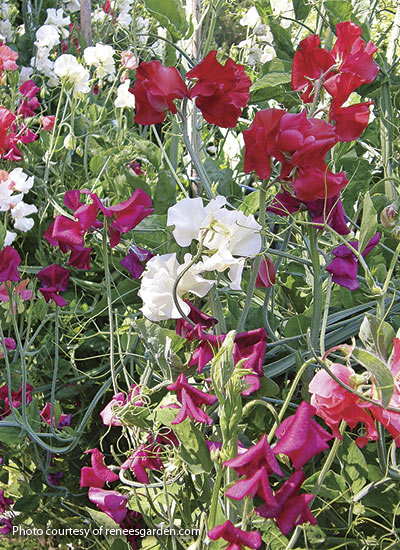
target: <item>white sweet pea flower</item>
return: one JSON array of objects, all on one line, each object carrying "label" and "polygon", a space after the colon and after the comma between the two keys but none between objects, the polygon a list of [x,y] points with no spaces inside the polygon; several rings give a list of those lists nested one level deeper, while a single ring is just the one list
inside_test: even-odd
[{"label": "white sweet pea flower", "polygon": [[225,207],[226,199],[221,196],[217,196],[204,208],[202,198],[183,199],[168,210],[167,225],[174,225],[173,235],[179,246],[189,246],[192,240],[202,241],[204,251],[203,262],[203,269],[207,271],[215,270],[221,273],[229,268],[228,276],[231,282],[231,289],[240,289],[240,281],[245,259],[255,255],[260,252],[262,243],[260,231],[261,227],[256,221],[253,215],[245,216],[243,212],[238,210],[229,210]]},{"label": "white sweet pea flower", "polygon": [[261,22],[261,20],[257,10],[256,7],[252,6],[247,12],[239,21],[240,26],[254,27]]},{"label": "white sweet pea flower", "polygon": [[71,13],[72,13],[76,12],[80,10],[80,0],[64,0],[65,8],[65,9]]},{"label": "white sweet pea flower", "polygon": [[127,12],[121,12],[118,16],[117,20],[117,24],[122,28],[125,29],[129,29],[132,19],[131,15]]},{"label": "white sweet pea flower", "polygon": [[130,83],[129,79],[122,84],[118,87],[117,92],[117,97],[114,103],[115,107],[120,108],[124,108],[126,107],[131,108],[135,108],[135,96],[129,91]]},{"label": "white sweet pea flower", "polygon": [[[184,264],[180,265],[176,258],[176,253],[152,257],[147,263],[145,270],[142,275],[141,286],[138,294],[143,301],[143,306],[141,310],[146,318],[152,321],[158,321],[182,318],[175,305],[173,297],[173,287],[178,276],[187,265],[191,262],[192,258],[191,254],[186,254],[184,260]],[[200,297],[205,296],[216,281],[206,280],[198,274],[204,269],[201,262],[192,266],[184,275],[179,283],[177,291],[178,300],[181,308],[185,314],[189,314],[190,310],[189,306],[180,298],[185,294],[190,292]]]},{"label": "white sweet pea flower", "polygon": [[21,201],[11,210],[11,215],[14,221],[14,228],[26,232],[33,228],[34,223],[33,219],[26,217],[37,212],[37,207],[34,205],[27,204]]},{"label": "white sweet pea flower", "polygon": [[26,67],[24,66],[20,68],[19,79],[19,85],[21,85],[25,82],[30,79],[33,72],[33,71],[32,67]]},{"label": "white sweet pea flower", "polygon": [[73,55],[69,54],[64,54],[57,58],[54,64],[54,73],[59,77],[65,79],[74,86],[74,93],[90,93],[89,80],[89,73],[87,69],[81,65]]},{"label": "white sweet pea flower", "polygon": [[6,233],[4,241],[4,247],[9,246],[13,243],[17,235],[16,233],[12,232],[7,230]]},{"label": "white sweet pea flower", "polygon": [[69,16],[64,16],[64,12],[62,8],[59,9],[49,8],[47,10],[47,17],[44,24],[47,25],[52,25],[58,28],[61,34],[64,39],[68,37],[69,33],[69,29],[67,28],[70,24],[71,20]]},{"label": "white sweet pea flower", "polygon": [[111,75],[115,74],[115,65],[113,57],[115,53],[114,49],[110,45],[96,44],[95,46],[91,46],[86,48],[84,52],[84,58],[87,65],[96,67],[96,74],[100,79],[107,75]]},{"label": "white sweet pea flower", "polygon": [[0,211],[7,211],[23,199],[23,193],[19,194],[13,195],[13,190],[10,186],[10,182],[7,180],[3,181],[0,181]]},{"label": "white sweet pea flower", "polygon": [[60,40],[59,29],[53,25],[49,25],[45,24],[38,29],[36,33],[36,40],[34,43],[39,49],[46,48],[51,49],[58,44],[59,44]]},{"label": "white sweet pea flower", "polygon": [[34,181],[34,176],[29,177],[23,172],[22,168],[16,168],[9,173],[7,181],[12,187],[14,190],[19,191],[24,194],[28,192],[32,188]]},{"label": "white sweet pea flower", "polygon": [[4,21],[0,21],[0,39],[4,41],[9,42],[11,39],[13,32],[11,22],[8,20],[2,20]]}]

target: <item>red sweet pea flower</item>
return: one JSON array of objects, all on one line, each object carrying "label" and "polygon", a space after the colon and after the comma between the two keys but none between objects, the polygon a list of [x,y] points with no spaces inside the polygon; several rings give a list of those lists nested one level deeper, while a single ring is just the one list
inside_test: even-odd
[{"label": "red sweet pea flower", "polygon": [[268,288],[274,285],[276,276],[274,263],[269,256],[265,255],[262,259],[260,265],[257,276],[255,286],[258,288]]},{"label": "red sweet pea flower", "polygon": [[305,475],[303,471],[299,470],[294,473],[275,494],[276,503],[275,507],[265,504],[260,506],[255,509],[256,513],[265,518],[275,518],[278,526],[283,534],[286,535],[296,526],[309,521],[313,526],[317,523],[307,504],[314,499],[314,495],[308,494],[297,494],[300,488],[305,479]]},{"label": "red sweet pea flower", "polygon": [[83,467],[81,470],[81,476],[80,487],[95,487],[102,488],[105,482],[113,482],[119,479],[118,475],[112,472],[104,463],[104,455],[96,448],[85,451],[85,454],[91,453],[91,467]]},{"label": "red sweet pea flower", "polygon": [[267,469],[262,466],[259,470],[255,471],[253,475],[237,482],[225,492],[226,496],[235,500],[242,500],[247,496],[253,499],[256,494],[265,501],[268,505],[273,507],[276,506],[276,502],[273,496],[272,490],[269,483]]},{"label": "red sweet pea flower", "polygon": [[274,454],[277,455],[282,453],[287,455],[291,460],[295,469],[299,469],[307,463],[310,458],[329,448],[326,442],[334,437],[321,427],[312,417],[316,411],[314,407],[303,401],[297,409],[295,414],[285,419],[277,429],[275,434],[279,441],[273,449]]},{"label": "red sweet pea flower", "polygon": [[212,540],[217,540],[221,538],[230,543],[226,550],[242,550],[243,547],[247,547],[255,550],[259,549],[262,543],[262,539],[260,533],[255,531],[247,532],[235,527],[229,519],[223,524],[215,527],[208,531],[208,537]]},{"label": "red sweet pea flower", "polygon": [[251,85],[251,80],[246,74],[243,66],[235,63],[232,59],[228,59],[223,67],[216,59],[217,51],[213,50],[195,67],[186,74],[187,79],[197,79],[197,83],[187,93],[192,100],[196,96],[196,105],[201,111],[207,122],[225,128],[231,128],[236,125],[239,117],[250,98],[249,89]]},{"label": "red sweet pea flower", "polygon": [[0,253],[0,282],[13,281],[20,281],[20,276],[18,271],[18,267],[21,263],[21,259],[18,253],[14,248],[10,246],[6,246]]},{"label": "red sweet pea flower", "polygon": [[366,102],[344,107],[343,107],[330,114],[330,120],[335,120],[335,130],[336,134],[342,142],[352,141],[358,138],[365,130],[368,124],[370,112],[368,107],[374,103],[372,102]]},{"label": "red sweet pea flower", "polygon": [[165,67],[158,61],[152,61],[147,63],[145,62],[140,64],[136,71],[136,80],[132,88],[132,92],[135,97],[136,103],[136,110],[135,123],[143,125],[159,124],[165,120],[165,111],[170,110],[174,115],[177,111],[173,101],[175,99],[181,99],[187,96],[187,88],[182,78],[176,68],[172,67]]},{"label": "red sweet pea flower", "polygon": [[178,414],[171,424],[178,424],[184,421],[188,417],[198,422],[208,424],[212,424],[213,420],[200,408],[203,404],[207,405],[211,405],[217,401],[217,397],[206,393],[191,386],[184,375],[181,373],[175,382],[167,387],[168,391],[176,391],[178,400],[182,405]]},{"label": "red sweet pea flower", "polygon": [[65,306],[67,303],[63,297],[58,294],[67,290],[70,274],[68,270],[55,264],[53,264],[41,270],[37,275],[41,282],[42,286],[39,290],[42,294],[46,302],[53,300],[59,307]]}]

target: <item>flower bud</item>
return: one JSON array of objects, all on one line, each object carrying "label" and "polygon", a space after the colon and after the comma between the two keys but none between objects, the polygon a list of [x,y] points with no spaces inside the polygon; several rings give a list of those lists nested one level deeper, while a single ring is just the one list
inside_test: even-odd
[{"label": "flower bud", "polygon": [[275,271],[275,267],[273,262],[269,256],[265,255],[262,259],[260,265],[255,285],[258,288],[268,288],[275,284],[275,278],[276,276]]},{"label": "flower bud", "polygon": [[393,229],[391,233],[392,238],[397,239],[395,240],[400,240],[400,226],[398,223]]},{"label": "flower bud", "polygon": [[75,147],[76,145],[76,141],[74,136],[71,133],[67,135],[64,140],[64,147],[68,150],[72,151]]},{"label": "flower bud", "polygon": [[382,226],[386,228],[390,228],[394,226],[396,222],[396,219],[398,214],[398,210],[395,204],[391,204],[386,207],[382,210],[380,218]]}]

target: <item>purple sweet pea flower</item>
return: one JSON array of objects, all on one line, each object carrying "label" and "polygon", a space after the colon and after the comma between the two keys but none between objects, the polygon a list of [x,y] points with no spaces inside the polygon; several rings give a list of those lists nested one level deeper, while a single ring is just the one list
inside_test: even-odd
[{"label": "purple sweet pea flower", "polygon": [[225,461],[223,465],[231,467],[237,472],[239,476],[251,476],[256,471],[263,467],[265,467],[268,474],[273,472],[278,475],[283,477],[283,474],[272,450],[268,442],[265,433],[258,443],[250,448],[244,453],[232,459]]},{"label": "purple sweet pea flower", "polygon": [[120,263],[122,266],[126,268],[135,280],[140,277],[144,270],[144,264],[155,255],[152,252],[148,250],[140,248],[134,245],[130,249],[128,255],[121,260]]},{"label": "purple sweet pea flower", "polygon": [[340,235],[347,235],[350,231],[346,223],[346,215],[342,203],[340,199],[340,195],[337,195],[326,199],[317,199],[317,200],[304,203],[310,214],[313,223],[316,228],[326,223]]},{"label": "purple sweet pea flower", "polygon": [[12,498],[8,498],[4,496],[4,489],[0,490],[0,513],[4,513],[5,511],[9,509],[10,505],[11,505],[15,502],[14,501]]},{"label": "purple sweet pea flower", "polygon": [[[359,283],[357,279],[358,261],[353,252],[348,248],[347,244],[343,244],[333,250],[332,253],[335,257],[333,261],[325,269],[332,274],[332,281],[351,290],[355,290],[359,288]],[[365,257],[378,243],[380,239],[380,233],[376,233],[370,240],[361,255]],[[356,250],[358,250],[358,241],[352,241],[348,243]]]},{"label": "purple sweet pea flower", "polygon": [[81,476],[80,487],[93,487],[102,488],[105,482],[112,482],[119,479],[118,475],[111,471],[104,463],[104,455],[96,448],[85,451],[85,454],[91,453],[91,461],[92,467],[83,467],[81,470]]},{"label": "purple sweet pea flower", "polygon": [[270,506],[274,508],[277,505],[273,495],[272,490],[269,483],[267,469],[262,467],[248,478],[238,481],[225,492],[226,496],[235,500],[242,500],[247,496],[253,499],[256,494],[266,502]]},{"label": "purple sweet pea flower", "polygon": [[9,518],[3,517],[1,518],[0,519],[0,525],[2,525],[4,526],[0,528],[0,533],[4,534],[2,535],[6,535],[11,532],[12,532],[13,528],[13,526],[12,522],[13,518]]},{"label": "purple sweet pea flower", "polygon": [[94,487],[90,487],[88,494],[89,500],[97,506],[100,510],[106,514],[117,523],[121,524],[128,512],[126,505],[129,497],[118,492]]}]

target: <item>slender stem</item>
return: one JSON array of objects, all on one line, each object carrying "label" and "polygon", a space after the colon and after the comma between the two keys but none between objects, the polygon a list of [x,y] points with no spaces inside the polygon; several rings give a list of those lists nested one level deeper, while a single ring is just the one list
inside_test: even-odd
[{"label": "slender stem", "polygon": [[163,144],[158,133],[155,125],[153,125],[152,128],[157,142],[159,146],[163,156],[174,178],[182,192],[187,199],[188,195],[188,194],[185,188],[179,178],[166,152]]},{"label": "slender stem", "polygon": [[105,220],[103,230],[103,256],[105,276],[106,287],[107,301],[107,305],[109,321],[110,352],[110,367],[113,389],[115,394],[117,393],[117,389],[115,372],[114,361],[114,339],[113,316],[112,306],[111,285],[111,280],[109,267],[108,248],[107,233],[108,235],[108,225],[107,220]]},{"label": "slender stem", "polygon": [[[254,260],[253,263],[249,281],[245,303],[239,320],[237,329],[238,333],[243,332],[245,327],[246,320],[250,309],[252,300],[254,293],[255,285],[260,265],[262,258],[262,254],[258,254]],[[259,198],[259,222],[261,226],[261,231],[262,241],[265,225],[265,217],[266,195],[265,189],[261,186]],[[263,242],[260,248],[263,249]]]},{"label": "slender stem", "polygon": [[224,469],[221,467],[218,471],[216,477],[213,490],[210,508],[210,511],[208,519],[208,528],[209,530],[215,526],[216,522],[217,508],[220,488],[224,475]]}]

